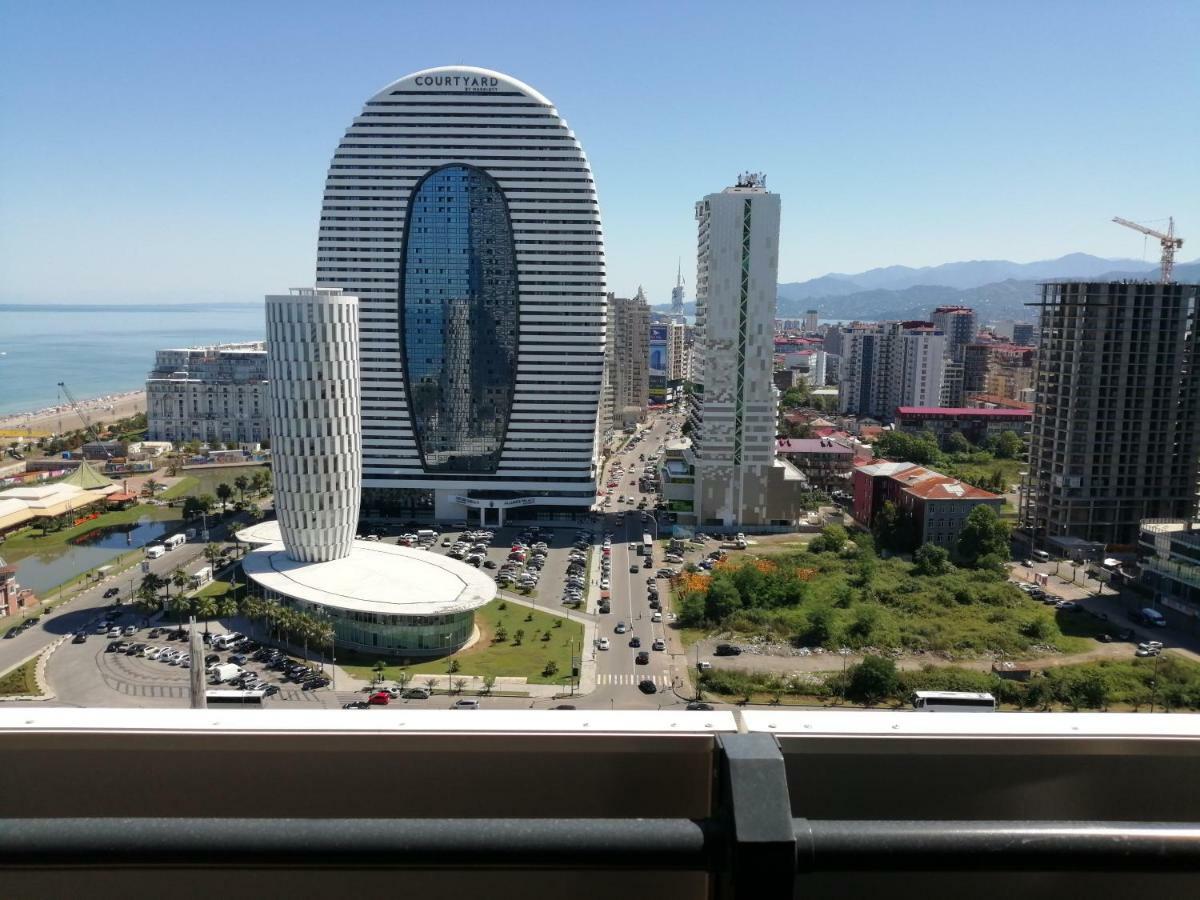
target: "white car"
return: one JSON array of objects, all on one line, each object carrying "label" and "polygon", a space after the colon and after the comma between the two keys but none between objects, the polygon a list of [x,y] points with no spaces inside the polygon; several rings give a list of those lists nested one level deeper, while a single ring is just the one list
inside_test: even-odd
[{"label": "white car", "polygon": [[142,654],[146,659],[154,660],[158,659],[164,648],[155,647],[151,647]]},{"label": "white car", "polygon": [[656,651],[661,651],[665,650],[665,642],[662,638],[658,638],[653,641],[652,649]]},{"label": "white car", "polygon": [[651,621],[657,623],[662,621],[662,617],[661,612],[656,611],[652,614]]},{"label": "white car", "polygon": [[608,637],[602,637],[597,641],[597,646],[599,650],[606,651],[610,649],[610,643]]},{"label": "white car", "polygon": [[600,589],[605,590],[610,589],[611,586],[609,578],[602,578],[600,582]]}]

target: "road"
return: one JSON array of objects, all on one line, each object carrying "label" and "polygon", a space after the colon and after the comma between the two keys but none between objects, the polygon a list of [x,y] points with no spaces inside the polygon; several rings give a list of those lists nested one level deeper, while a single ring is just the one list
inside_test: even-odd
[{"label": "road", "polygon": [[[34,612],[41,616],[41,622],[12,639],[0,639],[0,672],[4,672],[36,655],[61,637],[78,631],[94,618],[97,612],[108,607],[112,600],[103,598],[104,592],[111,587],[120,588],[120,599],[126,600],[144,575],[137,564],[119,574],[102,579],[70,599],[48,611]],[[204,564],[203,552],[205,545],[202,541],[185,544],[155,560],[148,560],[151,573],[167,578],[177,568],[181,567],[190,572],[197,570]],[[211,541],[218,543],[224,542],[228,523],[209,528]],[[234,529],[243,527],[245,523],[237,519]],[[5,630],[12,624],[6,623]]]},{"label": "road", "polygon": [[[637,500],[654,496],[639,493],[637,483],[644,461],[638,459],[640,453],[648,457],[662,448],[672,417],[668,414],[656,415],[636,446],[611,457],[604,471],[600,491],[604,491],[618,465],[623,470],[603,518],[604,528],[612,533],[611,614],[597,616],[599,637],[609,638],[610,650],[594,650],[597,666],[597,686],[595,692],[579,701],[580,708],[653,708],[682,702],[680,696],[688,691],[683,656],[670,631],[668,587],[664,581],[658,582],[664,622],[654,623],[649,605],[647,579],[662,566],[661,548],[655,547],[655,561],[651,570],[643,567],[644,558],[629,547],[641,544],[643,533],[655,534],[654,522],[641,523]],[[645,694],[637,687],[642,680],[653,680],[657,692]],[[642,650],[650,655],[649,665],[637,665],[635,656]],[[666,650],[652,649],[655,638],[663,640]],[[619,621],[630,627],[624,634],[615,633]],[[632,502],[618,503],[617,497],[633,495]],[[639,649],[629,646],[633,636],[641,640]],[[618,525],[616,519],[624,510],[624,522]],[[684,686],[678,696],[674,689],[678,686]],[[670,530],[659,528],[664,537]]]}]

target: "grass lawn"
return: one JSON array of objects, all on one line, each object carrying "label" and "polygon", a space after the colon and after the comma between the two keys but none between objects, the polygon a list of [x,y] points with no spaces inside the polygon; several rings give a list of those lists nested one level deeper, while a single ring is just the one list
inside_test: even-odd
[{"label": "grass lawn", "polygon": [[226,581],[218,580],[214,580],[196,592],[195,596],[200,597],[213,597],[218,599],[228,593],[231,587],[231,583]]},{"label": "grass lawn", "polygon": [[37,656],[0,678],[0,696],[38,695],[39,691],[36,684],[35,673]]},{"label": "grass lawn", "polygon": [[182,476],[176,483],[169,488],[156,494],[156,499],[167,500],[172,500],[177,499],[191,495],[196,489],[199,484],[199,479],[191,476]]},{"label": "grass lawn", "polygon": [[5,557],[13,561],[27,554],[63,545],[75,538],[97,528],[134,523],[143,518],[166,521],[181,519],[181,510],[167,507],[153,506],[135,506],[127,509],[108,512],[77,526],[49,532],[44,537],[39,527],[26,528],[9,535],[3,545]]},{"label": "grass lawn", "polygon": [[[574,655],[581,655],[582,624],[510,601],[502,610],[502,600],[494,600],[476,612],[475,621],[481,636],[474,645],[454,655],[461,667],[456,676],[486,675],[526,677],[530,683],[567,685],[570,678],[572,649],[568,642],[574,642]],[[425,676],[441,676],[441,685],[444,689],[448,656],[437,660],[417,662],[404,666],[386,658],[385,679],[394,681],[401,668],[414,675],[413,685],[424,686]],[[339,665],[357,677],[368,680],[374,676],[374,660],[363,653],[344,658],[339,653]],[[558,671],[554,676],[543,676],[543,669],[550,659],[557,663]],[[495,640],[497,629],[502,625],[508,631],[508,639],[502,643]],[[520,645],[513,640],[518,629],[526,633]],[[541,640],[543,634],[550,634],[550,641]],[[555,628],[555,622],[561,620],[563,626]],[[525,620],[532,613],[532,621]]]},{"label": "grass lawn", "polygon": [[180,497],[208,494],[215,498],[217,485],[226,482],[234,492],[231,498],[231,503],[238,499],[238,493],[233,481],[241,475],[251,479],[256,471],[265,468],[264,466],[236,466],[207,469],[194,469],[181,472],[182,480],[172,489],[161,496],[165,499],[176,499]]},{"label": "grass lawn", "polygon": [[1014,459],[994,459],[993,461],[984,463],[952,463],[951,467],[963,477],[970,479],[989,476],[998,469],[1002,472],[1006,483],[1010,488],[1020,482],[1018,472],[1028,469],[1027,461]]}]

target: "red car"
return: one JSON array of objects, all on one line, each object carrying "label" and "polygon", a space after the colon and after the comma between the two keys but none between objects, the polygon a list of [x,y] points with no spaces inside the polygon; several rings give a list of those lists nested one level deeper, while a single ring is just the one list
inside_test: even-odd
[{"label": "red car", "polygon": [[371,695],[368,701],[370,705],[387,705],[390,701],[390,696],[388,692],[384,691],[380,691]]}]

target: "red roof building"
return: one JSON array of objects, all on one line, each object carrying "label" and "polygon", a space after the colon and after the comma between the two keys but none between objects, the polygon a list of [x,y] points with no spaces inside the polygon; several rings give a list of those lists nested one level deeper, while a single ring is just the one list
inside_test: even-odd
[{"label": "red roof building", "polygon": [[930,431],[937,435],[940,445],[945,446],[946,439],[955,432],[961,433],[973,444],[980,445],[1004,431],[1012,431],[1022,436],[1028,433],[1032,422],[1032,410],[1004,408],[960,407],[914,407],[904,406],[897,409],[896,425],[899,430],[911,433]]}]

